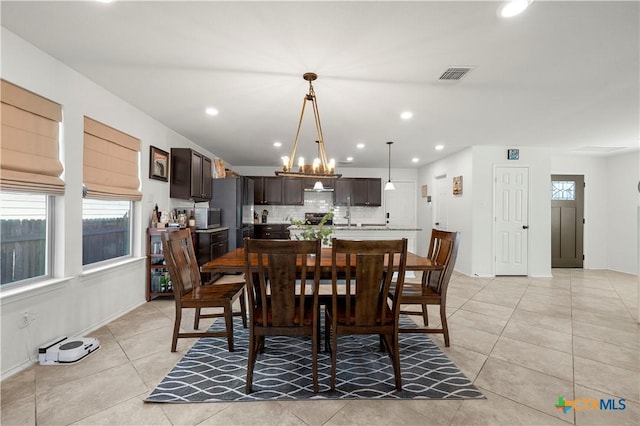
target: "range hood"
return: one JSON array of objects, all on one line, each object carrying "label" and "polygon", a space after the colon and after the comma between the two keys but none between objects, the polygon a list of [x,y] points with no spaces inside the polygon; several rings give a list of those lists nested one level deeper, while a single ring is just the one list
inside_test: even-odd
[{"label": "range hood", "polygon": [[324,187],[323,189],[319,190],[318,190],[311,188],[305,188],[304,191],[307,192],[334,192],[334,188]]}]

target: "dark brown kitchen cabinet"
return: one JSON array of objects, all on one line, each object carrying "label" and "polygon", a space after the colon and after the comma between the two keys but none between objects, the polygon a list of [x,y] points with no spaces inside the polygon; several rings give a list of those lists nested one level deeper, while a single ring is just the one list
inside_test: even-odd
[{"label": "dark brown kitchen cabinet", "polygon": [[260,176],[249,176],[254,182],[254,205],[283,205],[283,178],[278,177]]},{"label": "dark brown kitchen cabinet", "polygon": [[298,178],[282,178],[282,197],[284,205],[295,205],[304,206],[304,181],[310,179]]},{"label": "dark brown kitchen cabinet", "polygon": [[[222,229],[220,230],[204,230],[196,231],[196,241],[194,242],[196,254],[196,257],[199,267],[211,260],[218,258],[228,252],[228,229]],[[207,273],[202,273],[203,282],[208,282],[214,278]]]},{"label": "dark brown kitchen cabinet", "polygon": [[354,203],[348,200],[348,197],[351,197],[352,179],[350,178],[340,178],[335,181],[334,188],[334,203],[337,205],[347,205],[349,202]]},{"label": "dark brown kitchen cabinet", "polygon": [[289,239],[290,235],[288,228],[291,224],[255,224],[254,227],[254,238],[259,239]]},{"label": "dark brown kitchen cabinet", "polygon": [[381,179],[377,178],[356,178],[352,180],[352,205],[357,206],[381,206],[382,196],[381,192],[382,188],[381,183]]},{"label": "dark brown kitchen cabinet", "polygon": [[[341,178],[336,180],[334,193],[336,205],[346,205],[349,201],[352,206],[365,206],[370,207],[381,206],[382,196],[382,187],[380,178]],[[350,200],[346,199],[350,196]]]},{"label": "dark brown kitchen cabinet", "polygon": [[190,199],[198,201],[210,200],[212,196],[212,163],[211,159],[189,148],[171,148],[171,174],[170,197],[181,199]]}]

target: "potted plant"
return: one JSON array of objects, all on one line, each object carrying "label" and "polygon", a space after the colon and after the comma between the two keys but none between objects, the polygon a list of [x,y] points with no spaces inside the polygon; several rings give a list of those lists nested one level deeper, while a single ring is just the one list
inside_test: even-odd
[{"label": "potted plant", "polygon": [[301,232],[295,234],[292,238],[299,240],[307,240],[320,239],[323,245],[327,246],[331,246],[331,235],[333,232],[333,227],[326,225],[328,221],[332,220],[334,216],[334,211],[330,211],[323,216],[318,225],[311,225],[301,220],[290,219],[291,224],[299,228]]}]

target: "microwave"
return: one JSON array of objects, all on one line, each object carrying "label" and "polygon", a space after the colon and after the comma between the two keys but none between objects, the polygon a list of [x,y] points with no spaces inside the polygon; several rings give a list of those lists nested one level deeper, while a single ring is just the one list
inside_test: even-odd
[{"label": "microwave", "polygon": [[194,214],[196,225],[196,229],[206,229],[217,228],[221,226],[221,210],[218,208],[196,207],[194,210]]}]

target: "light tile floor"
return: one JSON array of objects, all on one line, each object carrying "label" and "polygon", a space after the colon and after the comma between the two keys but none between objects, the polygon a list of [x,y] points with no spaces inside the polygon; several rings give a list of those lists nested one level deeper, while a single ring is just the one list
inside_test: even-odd
[{"label": "light tile floor", "polygon": [[[196,404],[145,404],[143,400],[193,344],[194,340],[180,339],[176,354],[169,351],[174,313],[173,300],[156,300],[143,305],[90,335],[101,339],[101,349],[79,363],[71,366],[33,366],[1,382],[1,425],[61,424],[118,425],[274,424],[319,425],[361,424],[374,425],[472,425],[563,425],[640,425],[639,330],[637,321],[638,277],[615,272],[555,269],[552,278],[502,277],[493,279],[475,278],[454,274],[449,289],[448,315],[450,322],[452,347],[443,350],[485,394],[486,400],[444,401],[336,401],[258,402]],[[581,398],[625,400],[625,410],[572,410],[565,414],[553,407],[560,395],[566,400]],[[436,309],[431,309],[430,322],[439,324]],[[433,339],[443,348],[442,337],[434,334]],[[191,316],[182,320],[185,327],[193,321]]]}]

